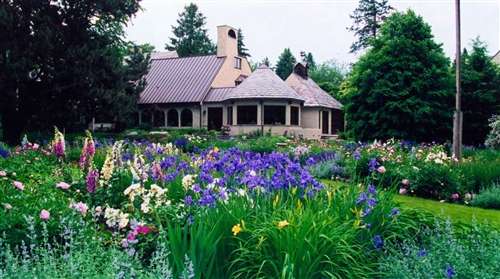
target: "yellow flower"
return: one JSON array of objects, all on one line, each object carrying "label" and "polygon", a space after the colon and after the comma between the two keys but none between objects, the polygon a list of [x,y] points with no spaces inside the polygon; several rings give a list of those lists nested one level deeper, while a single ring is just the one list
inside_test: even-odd
[{"label": "yellow flower", "polygon": [[289,225],[289,222],[286,220],[282,220],[284,221],[279,221],[277,226],[278,226],[279,229],[281,229]]},{"label": "yellow flower", "polygon": [[235,225],[232,228],[233,235],[235,236],[241,232],[242,230],[242,228],[240,224],[239,223]]}]

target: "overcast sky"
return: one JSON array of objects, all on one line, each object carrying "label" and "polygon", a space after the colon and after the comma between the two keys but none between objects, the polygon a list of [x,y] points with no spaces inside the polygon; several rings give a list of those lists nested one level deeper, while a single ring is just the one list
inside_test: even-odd
[{"label": "overcast sky", "polygon": [[[353,23],[349,16],[358,4],[357,0],[212,0],[191,1],[174,0],[142,0],[142,9],[130,23],[127,29],[127,35],[129,39],[139,43],[149,43],[155,46],[157,51],[164,50],[165,44],[171,35],[171,30],[184,6],[191,2],[196,3],[207,19],[207,27],[212,40],[216,41],[216,26],[226,24],[236,28],[241,28],[245,37],[245,43],[250,52],[252,61],[260,61],[267,56],[273,64],[284,48],[289,46],[297,58],[302,50],[312,52],[316,60],[320,62],[333,59],[340,63],[348,63],[356,61],[356,56],[349,53],[349,48],[354,39],[353,34],[345,29]],[[462,0],[462,45],[469,47],[472,39],[478,36],[488,44],[489,52],[493,54],[500,49],[500,0]],[[398,10],[412,9],[431,25],[436,41],[443,44],[443,48],[450,58],[455,52],[454,0],[389,0],[390,4]]]}]

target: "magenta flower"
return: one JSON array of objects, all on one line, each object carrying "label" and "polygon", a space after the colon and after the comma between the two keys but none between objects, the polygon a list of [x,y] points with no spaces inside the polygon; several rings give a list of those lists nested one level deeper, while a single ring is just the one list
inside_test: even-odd
[{"label": "magenta flower", "polygon": [[82,169],[84,169],[88,167],[92,164],[93,158],[95,154],[95,143],[90,132],[87,131],[87,136],[85,139],[80,158],[79,164]]},{"label": "magenta flower", "polygon": [[44,209],[42,209],[39,216],[41,220],[42,219],[44,221],[48,220],[50,217],[50,212]]},{"label": "magenta flower", "polygon": [[96,189],[99,176],[99,172],[98,171],[94,169],[90,169],[87,175],[86,180],[87,191],[90,193],[94,193]]},{"label": "magenta flower", "polygon": [[138,234],[142,234],[145,235],[151,232],[151,228],[147,227],[149,226],[143,225],[138,225],[135,230]]},{"label": "magenta flower", "polygon": [[55,130],[54,139],[52,143],[52,152],[59,158],[60,158],[64,157],[65,153],[65,141],[64,136],[56,127]]}]

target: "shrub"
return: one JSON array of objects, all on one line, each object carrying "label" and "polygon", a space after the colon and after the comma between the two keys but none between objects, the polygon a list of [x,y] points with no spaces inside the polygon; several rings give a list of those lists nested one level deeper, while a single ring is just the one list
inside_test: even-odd
[{"label": "shrub", "polygon": [[480,192],[470,203],[474,206],[485,208],[500,209],[500,184],[496,184],[489,188],[487,188]]},{"label": "shrub", "polygon": [[490,125],[491,130],[486,139],[485,144],[487,146],[491,148],[493,148],[500,149],[500,115],[499,115],[492,117],[490,120]]},{"label": "shrub", "polygon": [[492,150],[482,150],[476,152],[474,155],[455,167],[462,175],[461,183],[463,191],[478,193],[480,190],[500,181],[500,152]]},{"label": "shrub", "polygon": [[409,238],[401,244],[391,245],[387,251],[387,255],[381,260],[380,267],[383,278],[457,278],[474,278],[489,279],[498,278],[500,271],[500,254],[497,249],[500,245],[500,235],[497,231],[484,229],[475,225],[471,228],[459,233],[452,229],[450,222],[438,222],[433,230],[427,230],[418,238]]}]

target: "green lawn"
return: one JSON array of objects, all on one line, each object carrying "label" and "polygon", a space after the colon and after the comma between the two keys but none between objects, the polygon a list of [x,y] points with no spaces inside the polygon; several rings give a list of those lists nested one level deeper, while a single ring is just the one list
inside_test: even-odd
[{"label": "green lawn", "polygon": [[400,203],[403,208],[405,207],[414,208],[425,210],[437,216],[448,218],[454,223],[459,223],[470,224],[475,217],[478,223],[489,224],[499,229],[500,229],[500,210],[485,209],[468,206],[449,203],[442,203],[437,201],[407,196],[396,195],[395,200]]}]

